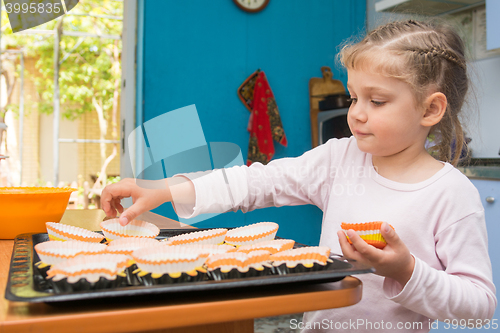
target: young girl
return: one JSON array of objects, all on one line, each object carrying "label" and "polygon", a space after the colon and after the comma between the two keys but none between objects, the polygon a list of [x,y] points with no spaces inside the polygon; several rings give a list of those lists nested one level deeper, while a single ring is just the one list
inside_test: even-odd
[{"label": "young girl", "polygon": [[[179,216],[186,218],[205,213],[255,209],[272,206],[315,204],[324,212],[320,244],[374,267],[377,272],[359,276],[363,283],[363,299],[352,307],[306,313],[300,327],[312,332],[340,329],[345,332],[400,331],[428,332],[435,319],[442,321],[460,320],[470,326],[487,325],[494,312],[497,303],[488,253],[484,211],[477,191],[470,181],[455,168],[463,143],[463,135],[459,117],[468,87],[468,80],[463,43],[455,32],[445,27],[411,21],[391,23],[372,31],[359,43],[344,47],[339,56],[348,73],[348,87],[352,100],[348,115],[348,121],[353,137],[333,139],[297,158],[285,158],[273,161],[265,166],[259,163],[211,172],[188,174],[140,186],[131,178],[106,187],[102,196],[102,207],[108,216],[116,216],[116,210],[122,213],[119,221],[124,225],[141,213],[171,200]],[[383,250],[368,245],[351,230],[347,233],[352,241],[351,246],[340,228],[341,222],[357,223],[384,220],[381,231],[388,244]],[[423,148],[429,133],[441,138],[436,148],[438,161]],[[134,204],[124,212],[119,199],[132,196]],[[456,140],[455,153],[450,149],[452,140]]]}]

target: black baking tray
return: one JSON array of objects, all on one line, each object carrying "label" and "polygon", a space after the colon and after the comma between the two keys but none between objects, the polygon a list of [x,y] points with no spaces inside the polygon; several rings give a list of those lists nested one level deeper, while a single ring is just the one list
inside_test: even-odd
[{"label": "black baking tray", "polygon": [[[212,292],[220,293],[233,290],[272,289],[294,285],[316,284],[338,281],[349,275],[372,273],[373,269],[354,260],[347,259],[339,255],[331,254],[330,258],[333,262],[328,269],[320,271],[297,273],[282,275],[269,275],[247,278],[232,279],[217,281],[212,280],[171,284],[166,284],[150,286],[132,286],[110,289],[95,290],[58,294],[54,293],[34,265],[39,259],[34,249],[35,245],[49,240],[47,233],[23,234],[16,237],[13,251],[5,294],[5,298],[12,301],[31,302],[44,302],[48,303],[117,298],[136,298],[153,297],[157,295],[208,294]],[[162,239],[194,231],[189,229],[162,229],[157,239]],[[296,247],[305,246],[296,243]]]}]

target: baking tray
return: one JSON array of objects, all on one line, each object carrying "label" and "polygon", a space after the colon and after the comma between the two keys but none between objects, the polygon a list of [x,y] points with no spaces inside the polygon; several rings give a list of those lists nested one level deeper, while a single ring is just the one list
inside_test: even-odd
[{"label": "baking tray", "polygon": [[[270,275],[247,278],[231,279],[218,281],[210,280],[198,282],[191,282],[150,286],[132,286],[110,289],[106,289],[76,292],[63,294],[56,294],[50,288],[34,265],[39,259],[37,254],[34,250],[35,245],[49,240],[47,233],[23,234],[16,237],[13,251],[5,294],[5,298],[12,301],[31,302],[44,302],[48,303],[117,298],[134,298],[153,297],[157,295],[208,294],[212,292],[218,293],[239,290],[253,290],[273,289],[295,285],[315,284],[339,281],[349,275],[372,273],[374,269],[356,261],[347,259],[339,255],[331,254],[332,263],[327,270],[320,271],[297,273],[282,275]],[[157,239],[162,239],[194,231],[189,229],[162,229]],[[296,243],[295,247],[305,246]]]}]

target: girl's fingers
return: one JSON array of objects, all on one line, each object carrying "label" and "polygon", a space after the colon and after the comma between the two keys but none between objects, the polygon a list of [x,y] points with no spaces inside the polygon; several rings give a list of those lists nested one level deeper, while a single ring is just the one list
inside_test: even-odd
[{"label": "girl's fingers", "polygon": [[346,256],[344,248],[350,247],[351,246],[348,242],[346,236],[344,232],[339,230],[337,233],[339,240],[340,245],[342,249],[344,256]]},{"label": "girl's fingers", "polygon": [[[113,217],[113,213],[115,213],[114,210],[113,206],[110,200],[107,200],[107,198],[103,196],[101,196],[101,207],[107,216],[109,216]],[[104,192],[103,193],[104,195]]]},{"label": "girl's fingers", "polygon": [[121,198],[117,198],[113,199],[113,204],[116,209],[120,214],[123,213],[124,209],[122,205],[121,204]]},{"label": "girl's fingers", "polygon": [[351,241],[353,246],[358,253],[363,257],[371,261],[377,261],[380,257],[380,250],[368,244],[353,230],[348,230],[347,233]]},{"label": "girl's fingers", "polygon": [[381,227],[381,233],[384,238],[388,244],[390,244],[394,247],[400,245],[402,242],[398,235],[397,234],[394,229],[392,229],[388,223],[384,222]]},{"label": "girl's fingers", "polygon": [[347,247],[350,249],[352,248],[352,245],[349,243],[345,234],[343,231],[338,231],[337,234],[338,235],[340,244],[342,248]]},{"label": "girl's fingers", "polygon": [[120,225],[125,226],[132,220],[129,220],[127,216],[122,214],[119,218],[119,221]]},{"label": "girl's fingers", "polygon": [[112,185],[106,186],[102,192],[100,202],[101,200],[101,207],[107,216],[114,217],[116,216],[116,208],[114,205],[114,199],[120,195],[117,193],[117,188]]},{"label": "girl's fingers", "polygon": [[354,246],[349,243],[345,234],[343,231],[338,231],[337,233],[339,240],[343,255],[347,258],[358,260],[361,259],[358,252],[357,254]]},{"label": "girl's fingers", "polygon": [[134,201],[133,205],[126,209],[120,216],[119,221],[122,226],[126,225],[131,221],[141,214],[149,210],[147,206],[144,205],[145,201],[143,200],[137,199],[139,200]]},{"label": "girl's fingers", "polygon": [[101,206],[105,211],[110,208],[111,204],[110,202],[115,198],[124,198],[132,196],[133,184],[127,179],[114,184],[109,185],[104,188],[101,195]]},{"label": "girl's fingers", "polygon": [[112,218],[116,217],[117,213],[117,212],[122,213],[123,211],[123,207],[122,207],[120,202],[122,198],[118,197],[114,198],[113,198],[108,202],[109,206],[109,209],[105,210],[104,207],[102,207],[105,212],[107,217],[112,217]]}]

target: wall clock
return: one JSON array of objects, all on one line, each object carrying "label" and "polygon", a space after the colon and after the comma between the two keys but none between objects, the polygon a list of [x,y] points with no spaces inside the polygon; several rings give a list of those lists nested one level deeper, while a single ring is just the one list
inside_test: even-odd
[{"label": "wall clock", "polygon": [[234,3],[241,9],[247,12],[253,13],[258,12],[264,9],[268,4],[270,0],[233,0]]}]

